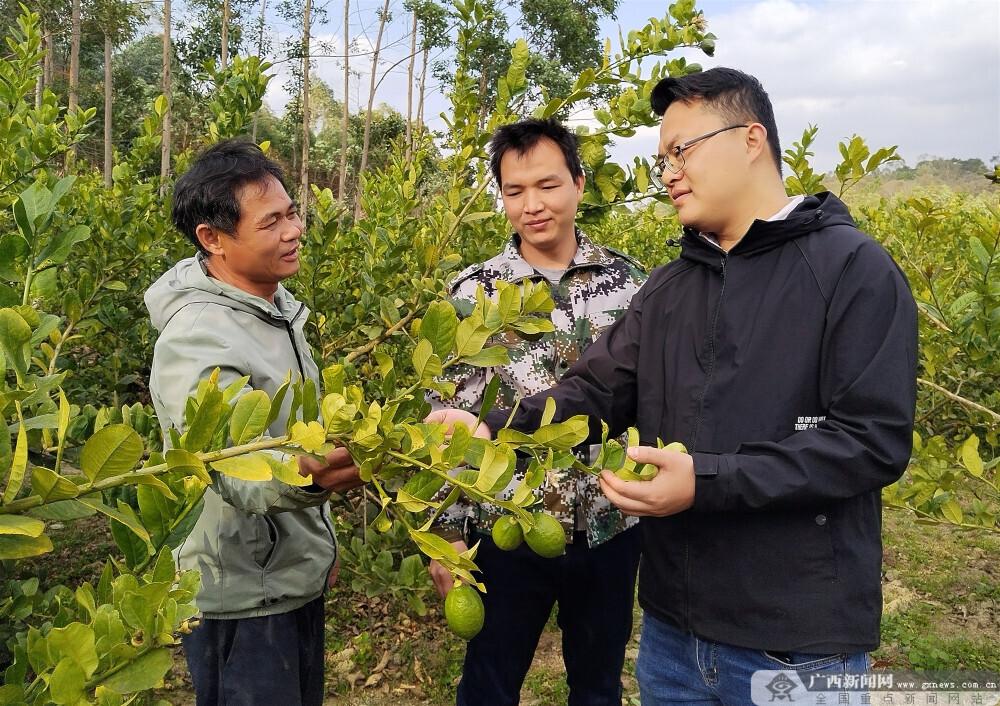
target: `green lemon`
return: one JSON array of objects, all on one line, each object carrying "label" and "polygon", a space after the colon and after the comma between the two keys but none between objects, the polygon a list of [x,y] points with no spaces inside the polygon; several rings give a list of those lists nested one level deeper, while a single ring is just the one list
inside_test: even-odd
[{"label": "green lemon", "polygon": [[463,584],[451,589],[445,599],[445,615],[449,628],[457,635],[466,640],[470,640],[478,634],[483,627],[485,615],[484,605],[478,591],[470,585]]},{"label": "green lemon", "polygon": [[566,543],[565,535],[562,527],[558,521],[552,516],[542,512],[536,512],[532,514],[534,525],[524,536],[529,547],[537,554],[545,558],[553,558],[564,554]]},{"label": "green lemon", "polygon": [[514,517],[510,515],[504,515],[496,520],[492,528],[492,539],[498,548],[505,551],[511,551],[519,547],[524,539],[524,534],[520,525]]}]

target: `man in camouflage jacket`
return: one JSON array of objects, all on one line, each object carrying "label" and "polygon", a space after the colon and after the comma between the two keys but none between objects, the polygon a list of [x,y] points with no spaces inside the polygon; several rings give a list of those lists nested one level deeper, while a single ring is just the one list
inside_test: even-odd
[{"label": "man in camouflage jacket", "polygon": [[[499,514],[496,506],[475,503],[464,497],[444,512],[433,528],[461,551],[478,540],[481,544],[476,559],[484,574],[486,617],[483,630],[469,644],[457,697],[459,705],[516,704],[539,637],[557,601],[571,704],[620,704],[624,649],[631,632],[634,589],[639,552],[635,518],[628,518],[607,501],[594,477],[572,470],[551,470],[542,488],[544,510],[558,519],[566,534],[567,554],[546,560],[523,545],[510,553],[499,550],[488,535]],[[506,213],[516,233],[497,257],[465,269],[452,283],[451,296],[460,314],[471,311],[480,285],[488,296],[495,296],[498,282],[549,281],[555,306],[551,316],[556,331],[531,342],[513,333],[499,342],[508,346],[510,363],[492,368],[459,367],[447,377],[456,384],[456,394],[448,400],[432,399],[432,404],[478,411],[487,384],[494,375],[500,379],[498,403],[509,408],[519,398],[551,388],[596,338],[622,315],[646,276],[638,264],[623,254],[596,245],[575,228],[575,215],[584,184],[575,136],[554,121],[528,120],[499,128],[491,142],[491,167],[502,194]],[[430,570],[442,597],[452,588],[452,577],[434,561]],[[523,464],[503,495],[510,497],[525,472]],[[599,446],[576,451],[586,463]]]}]

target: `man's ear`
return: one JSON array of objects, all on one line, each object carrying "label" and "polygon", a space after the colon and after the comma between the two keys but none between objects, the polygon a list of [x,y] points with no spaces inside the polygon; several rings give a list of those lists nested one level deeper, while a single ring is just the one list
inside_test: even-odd
[{"label": "man's ear", "polygon": [[747,130],[746,140],[748,156],[752,162],[757,159],[763,154],[765,155],[769,153],[769,149],[767,139],[767,131],[765,127],[759,123],[752,123]]},{"label": "man's ear", "polygon": [[195,234],[203,249],[210,255],[216,255],[224,253],[221,243],[222,232],[204,223],[200,223],[196,228]]},{"label": "man's ear", "polygon": [[582,174],[575,179],[574,178],[574,182],[579,195],[582,196],[585,187],[586,179],[586,174]]}]

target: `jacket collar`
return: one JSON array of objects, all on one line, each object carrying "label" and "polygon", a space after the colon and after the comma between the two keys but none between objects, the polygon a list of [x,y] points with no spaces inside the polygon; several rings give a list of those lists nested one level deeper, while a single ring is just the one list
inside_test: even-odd
[{"label": "jacket collar", "polygon": [[722,261],[729,257],[753,256],[773,249],[794,239],[832,225],[855,225],[845,204],[829,192],[823,192],[805,198],[787,218],[779,221],[769,221],[755,220],[743,238],[727,253],[693,229],[685,228],[681,243],[681,257],[717,270],[721,269]]},{"label": "jacket collar", "polygon": [[[577,251],[566,270],[588,267],[606,267],[614,264],[614,259],[603,249],[597,246],[580,230],[576,228]],[[537,276],[537,271],[522,256],[520,252],[520,235],[513,233],[499,257],[509,274],[509,281],[516,281]]]}]

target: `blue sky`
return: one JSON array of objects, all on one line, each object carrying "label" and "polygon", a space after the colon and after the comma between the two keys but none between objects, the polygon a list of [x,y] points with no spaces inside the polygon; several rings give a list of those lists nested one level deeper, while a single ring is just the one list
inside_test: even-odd
[{"label": "blue sky", "polygon": [[[837,142],[858,133],[873,147],[896,145],[909,165],[926,156],[990,159],[1000,153],[1000,2],[993,0],[704,0],[698,3],[718,41],[714,58],[691,50],[686,56],[708,68],[722,65],[735,67],[759,77],[772,98],[783,146],[790,146],[810,123],[819,125],[814,166],[828,170],[837,162]],[[643,0],[622,0],[615,21],[606,21],[602,28],[616,46],[619,25],[624,32],[643,26],[650,16],[663,17],[668,3]],[[407,53],[409,21],[399,0],[393,0],[394,18],[387,31],[384,70]],[[354,6],[352,32],[356,48],[363,50],[375,41],[377,0],[358,0]],[[624,162],[656,151],[656,130],[650,128],[614,146],[612,156]],[[384,79],[375,98],[405,112],[406,74],[404,63]],[[367,103],[369,57],[361,57],[351,62],[359,71],[348,99],[354,107]],[[343,45],[337,3],[329,4],[330,23],[314,33],[340,51]],[[342,70],[335,59],[319,59],[314,72],[341,94]],[[443,126],[437,114],[446,109],[444,97],[437,91],[430,96],[426,112],[432,127]],[[273,82],[267,100],[277,110],[286,102],[280,74]],[[292,31],[276,21],[272,29],[275,37]],[[589,123],[589,116],[582,112],[575,120]]]}]

